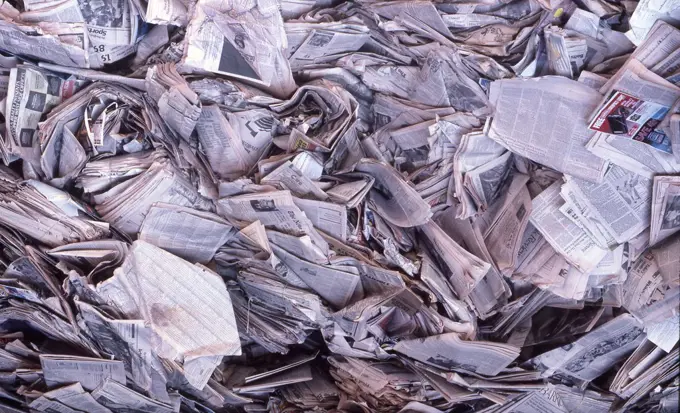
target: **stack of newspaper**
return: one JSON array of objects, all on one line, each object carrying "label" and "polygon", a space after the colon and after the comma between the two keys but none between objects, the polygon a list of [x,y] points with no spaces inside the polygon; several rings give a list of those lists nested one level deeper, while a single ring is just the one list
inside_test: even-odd
[{"label": "stack of newspaper", "polygon": [[658,1],[559,0],[459,1],[201,0],[0,0],[0,412],[121,413],[319,412],[338,413],[533,413],[678,412],[680,379],[680,2]]}]

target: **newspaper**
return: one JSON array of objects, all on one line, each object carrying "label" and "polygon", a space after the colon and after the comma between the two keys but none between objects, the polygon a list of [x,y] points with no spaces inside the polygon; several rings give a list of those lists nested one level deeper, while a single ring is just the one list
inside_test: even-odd
[{"label": "newspaper", "polygon": [[[651,68],[669,56],[677,48],[680,41],[680,32],[670,24],[661,19],[655,19],[644,40],[634,51],[628,58],[621,69],[625,69],[628,64],[634,60],[639,61],[645,68]],[[600,90],[604,94],[618,79],[623,76],[624,72],[619,69]]]},{"label": "newspaper", "polygon": [[610,98],[596,115],[590,125],[591,129],[606,133],[621,135],[643,142],[667,153],[672,153],[670,139],[656,129],[671,108],[652,102],[648,102],[617,90]]},{"label": "newspaper", "polygon": [[[237,124],[235,125],[224,116],[216,106],[207,106],[201,111],[201,115],[196,126],[200,143],[205,148],[211,166],[219,176],[227,177],[244,173],[254,166],[262,153],[270,143],[272,137],[271,132],[275,121],[271,115],[254,111],[247,122],[249,126],[247,131],[251,131],[255,128],[254,133],[242,134],[243,130]],[[247,136],[249,141],[242,141],[239,136]]]},{"label": "newspaper", "polygon": [[534,412],[546,412],[557,413],[569,411],[566,402],[556,390],[555,386],[549,384],[546,388],[536,391],[532,391],[508,403],[497,411],[511,411]]},{"label": "newspaper", "polygon": [[157,102],[160,114],[167,123],[173,129],[184,139],[188,139],[193,131],[200,117],[201,111],[200,104],[197,94],[191,90],[187,82],[177,73],[175,65],[171,64],[164,64],[152,67],[147,71],[146,80],[146,89],[151,97]]},{"label": "newspaper", "polygon": [[273,249],[274,253],[281,261],[286,269],[276,269],[279,271],[285,271],[282,277],[286,278],[290,278],[292,272],[293,277],[300,280],[293,284],[299,287],[306,287],[315,291],[333,307],[338,308],[344,308],[352,301],[357,291],[357,287],[361,285],[358,273],[351,272],[349,267],[346,271],[338,267],[334,268],[321,266],[299,259],[282,248],[274,247]]},{"label": "newspaper", "polygon": [[680,277],[680,25],[677,0],[611,2],[606,0],[406,1],[255,0],[243,3],[208,0],[29,0],[0,3],[0,298],[0,412],[319,412],[443,413],[458,412],[612,413],[677,411]]},{"label": "newspaper", "polygon": [[159,247],[191,262],[208,263],[212,258],[220,246],[224,245],[229,239],[235,235],[236,231],[230,224],[217,215],[188,208],[179,207],[169,204],[153,204],[142,224],[139,233],[139,239]]},{"label": "newspaper", "polygon": [[530,220],[532,224],[555,250],[561,253],[564,258],[586,275],[594,269],[607,252],[606,248],[600,247],[583,228],[571,221],[567,215],[562,213],[561,206],[565,205],[565,201],[560,196],[560,185],[559,180],[546,189],[532,201],[532,210]]},{"label": "newspaper", "polygon": [[360,26],[351,22],[347,22],[332,26],[320,27],[317,23],[308,25],[317,28],[307,29],[300,24],[285,24],[286,34],[289,41],[298,37],[304,31],[307,35],[300,44],[290,42],[290,48],[295,51],[288,57],[292,70],[299,70],[316,66],[325,62],[327,56],[335,56],[359,50],[369,39],[368,28]]},{"label": "newspaper", "polygon": [[97,402],[113,411],[121,409],[133,409],[142,410],[155,413],[168,413],[174,411],[171,405],[158,402],[134,391],[112,380],[106,380],[103,384],[93,391],[92,395]]},{"label": "newspaper", "polygon": [[585,37],[588,48],[585,60],[588,68],[593,68],[604,61],[611,58],[629,53],[634,50],[634,45],[625,38],[625,34],[612,29],[610,25],[606,24],[600,24],[600,16],[597,15],[593,7],[590,12],[580,8],[575,9],[564,26],[567,29],[572,30],[577,32]]},{"label": "newspaper", "polygon": [[85,25],[76,23],[53,23],[44,30],[39,26],[20,26],[3,18],[0,22],[0,33],[2,33],[1,48],[11,53],[30,57],[40,60],[67,66],[82,67],[89,67],[88,47],[89,43]]},{"label": "newspaper", "polygon": [[481,133],[474,133],[464,134],[455,153],[453,162],[454,174],[455,195],[460,201],[462,206],[460,218],[468,217],[487,209],[490,204],[499,196],[503,183],[508,176],[510,169],[508,164],[512,161],[511,153],[502,146]]},{"label": "newspaper", "polygon": [[588,53],[588,44],[586,38],[582,37],[563,29],[552,26],[549,26],[544,29],[544,34],[547,47],[549,63],[550,68],[554,73],[564,77],[573,78],[575,73],[581,70],[585,65],[586,57]]},{"label": "newspaper", "polygon": [[620,139],[617,135],[596,133],[586,146],[588,150],[592,153],[607,159],[612,163],[639,175],[652,179],[655,174],[670,174],[680,172],[680,165],[673,155],[658,150],[649,145],[640,142],[624,139]]},{"label": "newspaper", "polygon": [[558,371],[563,374],[583,380],[592,380],[599,376],[642,342],[645,336],[638,321],[630,315],[624,314],[604,324],[581,338],[569,346],[556,349],[538,356],[535,361],[546,375],[554,371]]},{"label": "newspaper", "polygon": [[636,59],[632,59],[618,72],[615,80],[605,93],[610,98],[593,118],[591,128],[613,134],[622,134],[637,141],[644,142],[663,152],[670,153],[670,140],[661,125],[670,109],[680,96],[680,90],[672,84],[646,68],[644,64]]},{"label": "newspaper", "polygon": [[121,231],[133,233],[138,232],[148,211],[153,203],[161,202],[183,206],[195,206],[202,210],[210,211],[214,207],[193,188],[188,180],[179,173],[174,166],[166,162],[155,162],[145,171],[137,177],[126,182],[124,190],[117,186],[95,197],[96,211],[109,220]]},{"label": "newspaper", "polygon": [[72,242],[98,239],[106,236],[109,232],[109,225],[98,225],[88,219],[85,207],[72,200],[67,193],[39,182],[33,182],[33,185],[12,180],[0,180],[0,185],[3,191],[3,201],[0,207],[3,211],[0,220],[4,226],[24,232],[26,236],[34,239],[45,245],[54,247]]},{"label": "newspaper", "polygon": [[42,396],[31,402],[30,407],[39,411],[63,411],[69,408],[75,411],[90,411],[94,413],[110,413],[111,411],[95,401],[91,394],[86,391],[80,383],[77,383],[46,392]]},{"label": "newspaper", "polygon": [[[617,166],[612,166],[606,173],[602,183],[596,184],[576,178],[567,177],[566,182],[561,189],[561,194],[566,201],[573,204],[579,213],[580,224],[592,235],[594,239],[603,240],[605,246],[610,247],[623,243],[639,234],[646,229],[650,222],[651,214],[649,207],[651,196],[652,182],[644,177],[627,171]],[[585,216],[586,220],[580,219]]]},{"label": "newspaper", "polygon": [[518,349],[511,346],[492,343],[478,342],[473,341],[467,342],[459,340],[458,335],[453,333],[431,337],[425,340],[409,341],[401,341],[393,348],[398,352],[410,356],[417,360],[448,370],[458,370],[469,371],[480,374],[493,376],[497,374],[518,356]]},{"label": "newspaper", "polygon": [[654,23],[659,20],[666,21],[670,23],[677,22],[680,17],[677,11],[677,3],[673,1],[665,1],[657,4],[649,1],[642,1],[631,16],[630,29],[626,34],[635,44],[640,44],[648,35],[649,31],[653,29]]},{"label": "newspaper", "polygon": [[306,215],[295,203],[289,191],[277,191],[258,194],[251,194],[221,199],[217,204],[218,210],[221,214],[230,216],[245,221],[259,221],[265,226],[269,226],[283,232],[295,235],[310,235],[313,243],[324,251],[328,249],[327,244]]},{"label": "newspaper", "polygon": [[652,211],[650,237],[650,244],[654,245],[676,233],[680,228],[680,189],[679,181],[677,177],[671,176],[659,176],[654,178],[654,186],[652,194],[652,201],[651,205]]},{"label": "newspaper", "polygon": [[389,221],[393,224],[402,227],[411,227],[424,224],[431,214],[429,207],[416,192],[397,176],[396,171],[389,166],[373,161],[364,161],[355,167],[356,171],[368,174],[375,179],[369,197],[369,202],[376,209]]},{"label": "newspaper", "polygon": [[[125,261],[113,277],[97,286],[97,291],[123,314],[129,317],[142,318],[151,325],[151,329],[161,340],[156,351],[171,359],[179,358],[184,361],[185,370],[203,357],[212,356],[238,355],[240,351],[240,344],[236,339],[235,323],[233,313],[217,313],[216,309],[230,308],[230,299],[222,282],[216,275],[206,268],[191,264],[143,241],[137,241],[131,248]],[[168,266],[182,273],[181,281],[184,285],[171,285],[179,280],[172,278],[168,278],[162,266]],[[196,311],[199,307],[198,302],[209,299],[214,305],[211,315]],[[209,377],[205,372],[203,377],[196,377],[196,381],[189,381],[197,388],[203,388]],[[193,335],[193,330],[198,326],[202,326],[203,333],[198,336]],[[231,335],[223,336],[217,332],[233,331]],[[221,361],[217,359],[212,362],[215,367]],[[193,297],[193,304],[189,297],[190,293]],[[213,288],[207,288],[210,284]]]},{"label": "newspaper", "polygon": [[[496,111],[491,121],[487,123],[487,136],[516,153],[565,173],[591,181],[600,181],[604,174],[606,164],[604,160],[586,151],[583,146],[594,134],[584,126],[584,120],[597,105],[600,99],[599,93],[578,82],[556,77],[547,77],[536,80],[503,80],[492,83],[489,98]],[[518,122],[517,117],[526,112],[536,113],[534,123]],[[543,116],[560,116],[560,121],[546,123]]]},{"label": "newspaper", "polygon": [[612,383],[610,388],[617,394],[623,398],[628,399],[622,406],[624,408],[638,399],[649,389],[658,384],[659,380],[663,380],[672,375],[677,368],[672,358],[677,357],[677,350],[672,351],[667,355],[662,351],[652,345],[648,342],[642,342],[640,345],[624,364]]},{"label": "newspaper", "polygon": [[7,107],[6,116],[8,120],[7,125],[8,140],[11,146],[6,150],[31,158],[35,157],[34,145],[37,141],[37,129],[41,116],[49,111],[63,100],[68,98],[74,93],[77,86],[75,81],[64,81],[58,77],[27,67],[17,67],[10,70],[9,85],[7,95]]},{"label": "newspaper", "polygon": [[457,295],[461,298],[466,298],[489,269],[491,265],[464,250],[443,231],[438,225],[433,222],[419,227],[428,241],[433,253],[437,255],[439,259],[443,261],[450,274],[449,281]]},{"label": "newspaper", "polygon": [[191,67],[232,76],[236,78],[246,80],[263,86],[275,96],[287,97],[294,91],[295,85],[289,63],[283,53],[287,45],[283,24],[277,4],[273,2],[267,4],[263,2],[257,6],[239,5],[232,11],[222,9],[223,5],[218,2],[208,1],[198,1],[195,7],[195,15],[187,28],[189,41],[184,53],[182,63]]},{"label": "newspaper", "polygon": [[671,286],[676,285],[680,281],[679,277],[680,273],[680,266],[679,268],[680,261],[675,254],[680,244],[677,239],[673,240],[670,240],[654,248],[653,251],[658,266],[665,283]]},{"label": "newspaper", "polygon": [[125,382],[125,376],[124,367],[122,361],[117,361],[101,360],[79,357],[52,355],[43,355],[40,359],[46,382],[50,386],[54,386],[77,381],[87,390],[94,390],[107,379],[114,380],[118,382]]}]

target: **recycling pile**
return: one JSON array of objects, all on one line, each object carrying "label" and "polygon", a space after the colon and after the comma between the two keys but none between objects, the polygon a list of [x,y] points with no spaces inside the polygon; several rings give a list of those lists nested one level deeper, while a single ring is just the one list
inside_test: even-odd
[{"label": "recycling pile", "polygon": [[678,412],[680,377],[680,2],[581,0],[423,1],[246,0],[0,0],[0,412],[116,413],[303,412],[354,413],[533,413]]}]

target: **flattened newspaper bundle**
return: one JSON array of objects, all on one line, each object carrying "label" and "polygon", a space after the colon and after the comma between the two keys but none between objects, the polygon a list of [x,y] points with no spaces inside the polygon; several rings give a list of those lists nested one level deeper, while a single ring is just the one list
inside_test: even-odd
[{"label": "flattened newspaper bundle", "polygon": [[120,413],[322,412],[333,413],[535,413],[678,412],[680,376],[680,1],[672,0],[349,1],[311,0],[0,0],[0,412]]}]

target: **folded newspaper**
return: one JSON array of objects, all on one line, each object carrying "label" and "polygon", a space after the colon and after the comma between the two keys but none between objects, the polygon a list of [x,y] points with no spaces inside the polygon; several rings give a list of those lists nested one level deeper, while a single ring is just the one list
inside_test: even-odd
[{"label": "folded newspaper", "polygon": [[121,413],[322,412],[333,413],[672,413],[680,409],[680,1],[625,0],[392,1],[268,0],[237,2],[209,0],[0,0],[0,412]]}]

